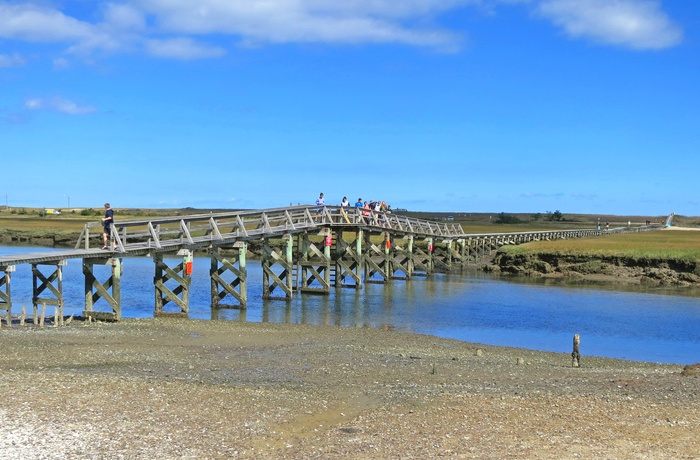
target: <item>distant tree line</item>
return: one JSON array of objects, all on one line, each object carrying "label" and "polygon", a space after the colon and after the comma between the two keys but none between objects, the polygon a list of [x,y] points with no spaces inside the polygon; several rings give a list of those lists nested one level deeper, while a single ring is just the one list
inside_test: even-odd
[{"label": "distant tree line", "polygon": [[[501,212],[496,217],[494,221],[497,224],[517,224],[525,222],[520,218],[514,215],[508,214]],[[558,210],[553,212],[547,211],[547,215],[546,220],[551,221],[565,221],[563,214]],[[542,219],[542,213],[537,213],[530,216],[531,220],[536,221]]]}]

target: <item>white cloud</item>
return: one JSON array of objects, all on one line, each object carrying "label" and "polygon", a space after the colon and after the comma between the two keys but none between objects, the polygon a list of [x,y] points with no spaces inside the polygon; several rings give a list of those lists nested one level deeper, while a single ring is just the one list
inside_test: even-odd
[{"label": "white cloud", "polygon": [[188,0],[142,0],[141,4],[155,18],[158,25],[164,30],[180,34],[225,34],[239,37],[243,43],[276,43],[299,42],[352,43],[372,42],[377,43],[399,43],[420,46],[454,48],[460,44],[460,35],[443,29],[426,26],[415,27],[403,24],[401,20],[410,21],[421,20],[429,23],[426,16],[438,14],[461,4],[471,3],[475,0],[409,0],[398,2],[387,0],[307,0],[251,0],[244,2],[234,2],[223,0],[200,0],[195,3]]},{"label": "white cloud", "polygon": [[604,43],[642,49],[669,47],[682,39],[681,29],[670,21],[656,0],[311,0],[196,0],[135,0],[80,2],[79,16],[72,17],[67,11],[46,6],[64,2],[42,1],[34,3],[0,1],[0,38],[32,42],[65,43],[67,53],[88,57],[98,52],[129,53],[143,51],[162,58],[191,59],[219,57],[227,53],[225,49],[205,43],[208,39],[226,40],[244,46],[287,43],[363,44],[368,43],[401,44],[443,51],[456,51],[462,46],[465,32],[439,24],[439,17],[467,6],[494,13],[496,7],[507,8],[526,4],[574,37],[591,39]]},{"label": "white cloud", "polygon": [[84,38],[91,34],[92,26],[68,16],[58,11],[29,4],[0,4],[0,37],[20,40],[49,42],[74,40]]},{"label": "white cloud", "polygon": [[111,3],[107,5],[104,16],[104,23],[115,29],[124,30],[142,30],[146,28],[146,20],[142,11],[135,7],[130,5],[120,4],[113,4]]},{"label": "white cloud", "polygon": [[92,106],[86,105],[81,106],[71,101],[58,97],[46,99],[36,98],[30,99],[25,102],[25,108],[31,110],[39,110],[43,109],[56,111],[61,113],[73,115],[79,115],[88,114],[96,112],[96,108]]},{"label": "white cloud", "polygon": [[[470,4],[479,4],[485,0],[374,0],[249,0],[241,3],[224,0],[132,0],[121,3],[97,3],[98,11],[85,11],[84,18],[99,17],[94,23],[72,17],[62,11],[32,4],[9,4],[0,0],[0,38],[40,42],[68,42],[70,52],[86,54],[99,50],[112,52],[121,51],[133,51],[142,47],[159,56],[182,58],[209,57],[223,54],[221,49],[208,47],[191,41],[193,36],[215,34],[230,36],[243,45],[274,43],[394,43],[449,50],[459,49],[463,35],[432,24],[433,17],[455,8]],[[184,53],[177,53],[178,44]]]},{"label": "white cloud", "polygon": [[658,1],[652,0],[543,0],[537,8],[539,13],[564,29],[568,35],[577,38],[588,38],[598,42],[623,46],[635,49],[659,49],[674,46],[682,41],[682,30],[670,20],[661,9]]},{"label": "white cloud", "polygon": [[0,68],[20,67],[26,65],[26,59],[18,54],[14,54],[10,55],[6,55],[0,54]]},{"label": "white cloud", "polygon": [[146,47],[148,53],[154,56],[187,60],[194,59],[219,57],[225,55],[226,51],[222,48],[203,45],[196,42],[188,38],[175,38],[173,39],[159,39],[147,40]]},{"label": "white cloud", "polygon": [[53,68],[56,70],[61,70],[66,69],[70,67],[70,62],[66,59],[61,57],[59,58],[55,58],[53,61]]}]

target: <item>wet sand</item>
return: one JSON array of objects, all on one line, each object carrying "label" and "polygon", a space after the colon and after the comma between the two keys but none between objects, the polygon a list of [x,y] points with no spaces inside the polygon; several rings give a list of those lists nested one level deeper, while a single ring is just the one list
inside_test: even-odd
[{"label": "wet sand", "polygon": [[480,345],[390,330],[261,323],[159,319],[128,319],[118,323],[85,323],[77,321],[61,328],[7,327],[0,328],[0,383],[2,388],[0,452],[1,459],[78,459],[375,458],[594,459],[697,459],[700,448],[700,377],[678,366],[588,357],[582,340],[582,368],[571,368],[570,350],[554,353]]}]

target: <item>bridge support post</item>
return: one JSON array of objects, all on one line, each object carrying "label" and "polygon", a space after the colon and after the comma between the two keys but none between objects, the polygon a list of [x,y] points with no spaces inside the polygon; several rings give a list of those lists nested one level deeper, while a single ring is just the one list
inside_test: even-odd
[{"label": "bridge support post", "polygon": [[[2,268],[3,275],[0,278],[0,311],[5,311],[6,324],[11,324],[11,312],[12,308],[10,282],[11,282],[11,273],[15,271],[15,265],[10,265]],[[0,315],[0,321],[2,321],[2,317]]]},{"label": "bridge support post", "polygon": [[[292,300],[293,282],[292,278],[293,268],[293,237],[288,234],[283,236],[286,243],[285,250],[285,258],[281,257],[277,252],[273,250],[268,238],[263,239],[262,270],[263,268],[263,288],[262,299]],[[273,293],[279,287],[283,292],[285,296],[274,296]],[[280,273],[276,274],[273,268],[276,264],[281,265],[282,269]]]},{"label": "bridge support post", "polygon": [[394,268],[393,259],[391,256],[392,239],[391,235],[388,231],[384,233],[384,240],[383,244],[385,265],[385,271],[387,275],[387,279],[390,279],[394,277]]},{"label": "bridge support post", "polygon": [[[155,270],[154,284],[155,290],[155,306],[154,317],[188,317],[189,305],[189,294],[191,283],[192,264],[193,256],[192,251],[186,249],[182,249],[176,254],[183,257],[181,262],[173,268],[169,267],[164,259],[163,254],[159,253],[154,256]],[[172,302],[180,311],[165,311],[163,307]],[[170,289],[166,284],[171,280],[176,283],[175,289]]]},{"label": "bridge support post", "polygon": [[413,274],[415,270],[415,259],[414,254],[415,240],[413,235],[410,235],[409,238],[408,252],[410,256],[410,262],[408,267],[410,271],[410,276],[413,276]]},{"label": "bridge support post", "polygon": [[331,250],[333,243],[333,232],[329,227],[327,230],[327,234],[324,239],[324,258],[325,262],[324,273],[324,281],[327,294],[330,294],[331,278],[331,269],[332,265],[331,256]]},{"label": "bridge support post", "polygon": [[466,239],[460,239],[456,241],[457,249],[455,253],[455,258],[459,260],[460,268],[464,269],[468,262],[467,250],[466,245]]},{"label": "bridge support post", "polygon": [[319,233],[323,238],[321,242],[322,250],[309,239],[308,232],[299,236],[299,254],[296,262],[298,269],[300,269],[301,286],[298,286],[298,290],[305,293],[311,293],[330,294],[331,278],[331,247],[333,243],[331,228],[324,229]]},{"label": "bridge support post", "polygon": [[[211,249],[211,266],[210,270],[211,288],[211,306],[212,310],[223,309],[245,309],[247,306],[247,270],[246,266],[247,242],[237,242],[232,249],[234,253],[232,257],[228,258],[223,258],[219,247],[215,247]],[[220,302],[229,296],[233,297],[236,300],[237,304],[227,304]],[[229,282],[225,279],[229,277],[228,271],[234,278]]]},{"label": "bridge support post", "polygon": [[[34,312],[38,311],[39,304],[58,306],[58,314],[62,316],[64,307],[63,292],[63,278],[62,274],[63,268],[68,262],[65,260],[60,260],[55,263],[36,264],[32,264],[33,286],[33,302]],[[47,276],[39,269],[39,265],[55,267],[55,270]],[[50,297],[40,297],[46,291],[48,291]]]},{"label": "bridge support post", "polygon": [[[121,298],[120,293],[122,266],[122,259],[118,258],[97,258],[93,259],[83,259],[83,273],[85,281],[85,309],[81,315],[94,320],[113,321],[117,321],[121,319]],[[94,275],[94,265],[111,265],[111,275],[104,283],[100,283]],[[94,305],[102,297],[111,308],[111,312],[94,311]]]}]

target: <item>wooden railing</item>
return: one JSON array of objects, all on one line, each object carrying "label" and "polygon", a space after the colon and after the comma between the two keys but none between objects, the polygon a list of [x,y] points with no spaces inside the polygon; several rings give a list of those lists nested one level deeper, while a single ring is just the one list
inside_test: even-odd
[{"label": "wooden railing", "polygon": [[[465,234],[460,224],[445,224],[389,213],[383,213],[356,207],[318,206],[296,206],[250,211],[230,212],[116,221],[111,224],[114,251],[126,252],[130,249],[154,248],[163,249],[175,246],[200,247],[211,244],[225,244],[241,240],[281,237],[285,234],[294,234],[309,230],[330,227],[346,227],[350,228],[365,227],[375,230],[389,230],[399,233],[410,233],[418,236],[454,238]],[[102,226],[100,222],[90,222],[85,225],[76,245],[76,249],[90,249],[90,240]]]}]

